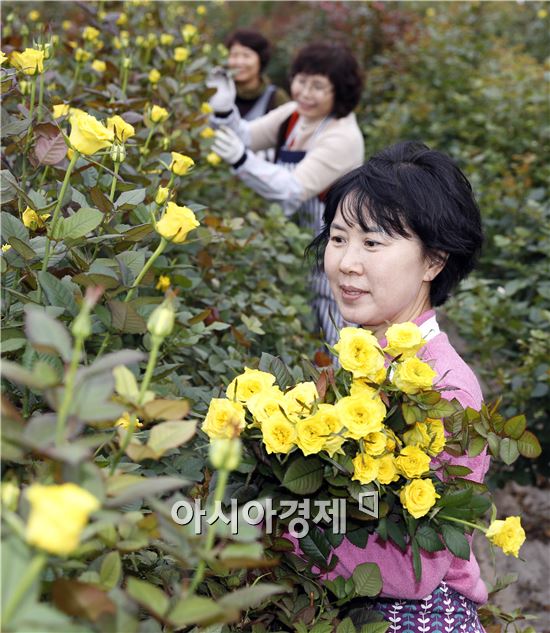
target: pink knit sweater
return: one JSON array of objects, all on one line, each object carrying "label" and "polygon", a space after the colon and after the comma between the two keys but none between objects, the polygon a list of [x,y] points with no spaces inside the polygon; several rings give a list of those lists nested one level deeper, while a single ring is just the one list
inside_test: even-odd
[{"label": "pink knit sweater", "polygon": [[[381,597],[411,600],[421,599],[428,595],[443,581],[450,587],[476,603],[487,602],[487,589],[480,576],[479,566],[472,552],[469,562],[456,557],[447,550],[430,553],[421,550],[422,574],[420,581],[415,580],[410,547],[403,553],[391,540],[385,541],[374,533],[369,539],[365,548],[356,547],[345,538],[335,551],[339,559],[335,569],[325,575],[328,580],[341,576],[349,578],[357,565],[368,562],[376,563],[380,567],[383,583]],[[482,400],[480,386],[473,372],[458,354],[444,333],[439,333],[427,342],[421,353],[422,359],[430,364],[440,378],[438,386],[455,388],[443,392],[442,396],[449,400],[456,398],[464,407],[468,406],[479,410]],[[456,458],[444,453],[439,456],[437,461],[466,466],[472,470],[468,478],[482,483],[489,466],[489,458],[485,452],[474,458],[464,457]],[[420,316],[415,322],[419,325],[435,315],[432,310]]]}]

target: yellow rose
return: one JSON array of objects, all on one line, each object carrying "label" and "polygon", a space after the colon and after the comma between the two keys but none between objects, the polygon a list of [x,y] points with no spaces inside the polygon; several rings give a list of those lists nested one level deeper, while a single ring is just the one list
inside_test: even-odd
[{"label": "yellow rose", "polygon": [[34,484],[29,487],[26,492],[31,508],[26,529],[26,539],[31,544],[55,555],[66,556],[78,547],[82,531],[87,523],[90,514],[99,508],[100,504],[97,498],[82,488],[72,483],[68,483],[60,485],[48,485]]},{"label": "yellow rose", "polygon": [[384,431],[386,435],[386,451],[393,453],[397,448],[401,448],[402,443],[398,436],[388,427],[384,427]]},{"label": "yellow rose", "polygon": [[89,52],[79,47],[75,49],[75,58],[76,62],[80,63],[84,63],[88,61],[91,57],[93,55]]},{"label": "yellow rose", "polygon": [[334,406],[329,404],[320,404],[315,414],[304,419],[300,420],[296,423],[297,441],[297,445],[302,451],[304,455],[315,454],[325,449],[332,456],[341,446],[345,439],[337,434],[342,430],[342,426]]},{"label": "yellow rose", "polygon": [[200,110],[202,114],[211,114],[213,111],[213,109],[211,105],[207,102],[203,102],[202,104],[201,102]]},{"label": "yellow rose", "polygon": [[408,479],[419,477],[429,471],[430,461],[430,457],[416,446],[407,446],[401,450],[400,454],[396,459],[396,465],[400,473]]},{"label": "yellow rose", "polygon": [[399,389],[405,393],[410,394],[416,394],[423,390],[428,390],[432,388],[433,382],[437,374],[428,364],[415,357],[405,359],[402,363],[398,364],[392,379],[393,384]]},{"label": "yellow rose", "polygon": [[91,65],[93,70],[99,73],[104,73],[107,67],[105,62],[101,60],[94,60]]},{"label": "yellow rose", "polygon": [[171,280],[169,276],[165,275],[160,275],[160,276],[156,285],[156,289],[161,291],[164,292],[169,288],[171,284]]},{"label": "yellow rose", "polygon": [[379,472],[379,461],[368,455],[360,453],[353,459],[354,473],[352,479],[358,481],[362,484],[367,484],[377,479]]},{"label": "yellow rose", "polygon": [[395,357],[401,354],[401,359],[412,357],[424,346],[426,342],[423,338],[419,327],[415,324],[411,322],[394,324],[390,326],[386,332],[386,336],[387,344],[384,351],[391,356]]},{"label": "yellow rose", "polygon": [[245,419],[245,410],[241,404],[224,398],[217,398],[211,400],[208,411],[202,426],[202,430],[212,439],[227,438],[231,438],[239,436],[246,424]]},{"label": "yellow rose", "polygon": [[374,381],[378,380],[385,375],[383,354],[377,340],[371,332],[361,328],[347,327],[340,330],[340,337],[338,342],[334,347],[343,368],[352,372],[355,378],[365,377]]},{"label": "yellow rose", "polygon": [[176,62],[183,62],[187,60],[189,56],[189,49],[185,47],[175,47],[173,57]]},{"label": "yellow rose", "polygon": [[33,209],[27,206],[22,216],[22,220],[24,225],[31,230],[36,230],[45,226],[45,222],[50,216],[50,214],[39,214]]},{"label": "yellow rose", "polygon": [[401,489],[399,494],[401,503],[410,514],[415,518],[419,518],[426,515],[440,496],[436,491],[432,481],[429,479],[415,479]]},{"label": "yellow rose", "polygon": [[287,454],[294,448],[297,437],[295,426],[290,422],[281,414],[268,418],[262,424],[262,432],[263,440],[267,453],[278,453]]},{"label": "yellow rose", "polygon": [[512,516],[502,520],[496,520],[491,523],[486,533],[487,538],[495,545],[501,548],[506,555],[512,555],[518,557],[520,549],[526,538],[525,532],[521,525],[521,520],[519,516]]},{"label": "yellow rose", "polygon": [[378,395],[372,398],[359,395],[357,396],[348,396],[340,399],[336,405],[340,418],[347,429],[346,436],[353,439],[359,439],[370,433],[377,432],[382,429],[382,423],[386,414],[386,407]]},{"label": "yellow rose", "polygon": [[427,451],[432,457],[437,455],[444,450],[446,441],[444,428],[444,424],[442,420],[426,418],[426,424],[427,432],[430,438],[430,442]]},{"label": "yellow rose", "polygon": [[170,34],[166,33],[162,33],[160,37],[160,41],[161,45],[166,46],[171,46],[174,41],[174,36]]},{"label": "yellow rose", "polygon": [[537,12],[537,17],[540,19],[544,19],[548,16],[548,12],[544,9],[539,9]]},{"label": "yellow rose", "polygon": [[160,206],[164,204],[164,203],[168,199],[170,191],[167,187],[159,186],[155,198],[155,203]]},{"label": "yellow rose", "polygon": [[61,103],[63,104],[58,104],[53,106],[53,118],[56,119],[60,118],[67,115],[68,114],[70,110],[70,106],[67,104],[65,104]]},{"label": "yellow rose", "polygon": [[150,118],[153,123],[160,123],[165,121],[169,117],[169,113],[166,109],[162,107],[157,105],[153,105],[150,111]]},{"label": "yellow rose", "polygon": [[17,69],[28,75],[33,75],[42,73],[44,70],[43,64],[44,60],[44,51],[30,48],[26,48],[23,52],[13,52],[10,57],[11,64]]},{"label": "yellow rose", "polygon": [[200,132],[200,136],[203,138],[207,139],[211,138],[215,136],[215,132],[211,127],[207,126]]},{"label": "yellow rose", "polygon": [[161,73],[156,69],[153,68],[149,73],[148,75],[148,79],[150,83],[155,84],[159,81],[161,77]]},{"label": "yellow rose", "polygon": [[35,22],[38,21],[40,18],[40,12],[37,10],[31,10],[28,14],[29,21],[30,20]]},{"label": "yellow rose", "polygon": [[325,441],[323,448],[331,457],[337,452],[342,452],[341,448],[346,439],[343,433],[344,426],[334,405],[326,404],[323,403],[318,405],[318,409],[315,416],[320,416],[327,430]]},{"label": "yellow rose", "polygon": [[246,405],[248,409],[252,414],[257,425],[261,427],[262,423],[267,419],[281,414],[281,409],[285,402],[284,395],[277,385],[267,388],[265,388],[248,399]]},{"label": "yellow rose", "polygon": [[[0,65],[4,65],[3,64],[8,58],[1,50],[0,52]],[[201,107],[202,109],[202,106]]]},{"label": "yellow rose", "polygon": [[118,17],[117,16],[116,24],[120,26],[124,26],[128,22],[128,18],[126,14],[124,13],[120,13]]},{"label": "yellow rose", "polygon": [[247,403],[250,398],[263,390],[273,386],[276,379],[272,374],[258,370],[245,367],[244,372],[233,380],[228,386],[226,392],[226,397],[235,400],[235,399],[243,403]]},{"label": "yellow rose", "polygon": [[172,160],[169,167],[172,172],[177,175],[181,176],[186,174],[193,165],[194,167],[194,161],[189,156],[185,155],[175,152],[171,152]]},{"label": "yellow rose", "polygon": [[[128,412],[124,412],[122,416],[114,423],[114,426],[119,427],[126,429],[129,429],[131,422],[130,416]],[[139,419],[136,419],[134,428],[142,428],[144,424],[140,422]]]},{"label": "yellow rose", "polygon": [[210,152],[206,157],[207,162],[214,167],[220,164],[221,160],[222,160],[219,155],[214,152]]},{"label": "yellow rose", "polygon": [[86,26],[83,31],[82,36],[84,40],[91,41],[97,39],[100,34],[99,30],[91,26]]},{"label": "yellow rose", "polygon": [[10,244],[6,243],[1,246],[1,251],[4,253],[8,252],[12,247]]},{"label": "yellow rose", "polygon": [[378,463],[379,467],[377,479],[380,484],[386,485],[398,480],[400,476],[396,467],[394,455],[385,455],[378,459]]},{"label": "yellow rose", "polygon": [[315,400],[319,399],[319,395],[315,383],[310,381],[306,382],[297,383],[295,387],[289,391],[285,393],[285,401],[284,408],[286,413],[290,418],[298,416],[305,416],[309,415],[312,407]]},{"label": "yellow rose", "polygon": [[175,243],[184,243],[189,232],[199,226],[199,222],[196,219],[195,215],[192,210],[185,206],[179,206],[172,202],[168,202],[165,213],[156,225],[156,229],[159,234],[166,239]]},{"label": "yellow rose", "polygon": [[199,5],[196,10],[197,14],[203,16],[201,15],[205,15],[207,11],[206,7],[203,5]]},{"label": "yellow rose", "polygon": [[406,445],[416,446],[424,450],[428,449],[431,440],[427,430],[427,425],[423,422],[417,422],[404,433],[403,434],[403,439]]},{"label": "yellow rose", "polygon": [[114,132],[106,127],[94,117],[84,112],[80,111],[71,110],[70,115],[71,132],[69,138],[72,148],[84,155],[91,155],[102,149],[110,147],[114,139]]},{"label": "yellow rose", "polygon": [[364,452],[371,456],[379,456],[385,451],[386,447],[386,443],[387,439],[385,434],[378,431],[369,433],[362,438]]},{"label": "yellow rose", "polygon": [[197,27],[191,24],[185,24],[181,30],[182,36],[185,42],[188,43],[195,39],[195,37],[197,34]]},{"label": "yellow rose", "polygon": [[127,140],[135,135],[135,130],[133,126],[125,121],[123,118],[118,115],[116,115],[107,119],[107,128],[113,131],[116,139],[123,143]]},{"label": "yellow rose", "polygon": [[374,397],[378,395],[378,391],[374,388],[367,384],[368,379],[362,378],[354,378],[351,385],[350,390],[350,395],[353,396],[361,394],[364,397]]},{"label": "yellow rose", "polygon": [[62,23],[62,29],[66,31],[70,30],[73,24],[74,23],[70,20],[63,20]]}]

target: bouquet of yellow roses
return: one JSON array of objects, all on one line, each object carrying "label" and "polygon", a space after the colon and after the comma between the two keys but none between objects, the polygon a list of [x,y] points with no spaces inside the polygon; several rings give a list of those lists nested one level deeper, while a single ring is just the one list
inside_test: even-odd
[{"label": "bouquet of yellow roses", "polygon": [[[444,450],[449,456],[477,456],[486,450],[494,457],[510,463],[520,454],[535,458],[540,450],[537,440],[526,428],[523,415],[505,421],[494,406],[475,411],[443,397],[444,388],[433,385],[437,373],[417,355],[425,343],[419,328],[411,322],[389,327],[386,347],[382,349],[373,334],[362,328],[344,328],[334,349],[341,367],[319,370],[308,363],[292,371],[275,357],[263,354],[259,369],[246,369],[228,385],[225,398],[212,399],[202,427],[213,447],[218,443],[242,443],[246,450],[243,459],[233,472],[227,495],[242,504],[257,499],[268,500],[263,527],[273,527],[267,508],[276,516],[275,534],[279,536],[297,535],[308,565],[325,571],[333,569],[338,560],[332,552],[345,536],[354,544],[363,548],[374,531],[403,549],[411,545],[416,578],[422,576],[420,550],[431,552],[446,548],[459,558],[470,559],[470,544],[465,535],[475,528],[485,531],[491,541],[516,557],[525,536],[517,516],[498,521],[494,510],[489,530],[480,521],[493,505],[485,485],[469,480],[470,468],[441,459]],[[370,565],[368,583],[357,581],[357,595],[377,595],[382,584]],[[272,540],[273,550],[288,550],[277,536]],[[303,566],[304,558],[293,557],[294,564]],[[311,504],[321,507],[317,514],[311,514]]]}]

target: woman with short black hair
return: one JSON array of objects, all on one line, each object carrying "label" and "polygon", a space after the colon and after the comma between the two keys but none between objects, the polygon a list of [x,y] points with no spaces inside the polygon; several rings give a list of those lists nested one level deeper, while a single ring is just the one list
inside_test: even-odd
[{"label": "woman with short black hair", "polygon": [[[316,236],[321,229],[324,192],[340,177],[362,163],[364,156],[364,142],[353,111],[359,102],[362,86],[362,76],[357,62],[347,47],[334,44],[311,44],[300,50],[293,62],[291,73],[291,94],[293,101],[275,109],[259,119],[249,122],[243,120],[234,105],[234,83],[220,70],[210,78],[209,85],[218,89],[210,101],[214,110],[213,123],[218,129],[213,150],[232,166],[235,174],[255,191],[267,199],[280,203],[287,217],[294,216],[299,224],[310,229]],[[325,340],[332,344],[336,341],[338,329],[344,325],[324,275],[318,273],[312,277],[313,306]],[[271,163],[259,157],[256,152],[270,148],[276,149],[276,164]]]}]

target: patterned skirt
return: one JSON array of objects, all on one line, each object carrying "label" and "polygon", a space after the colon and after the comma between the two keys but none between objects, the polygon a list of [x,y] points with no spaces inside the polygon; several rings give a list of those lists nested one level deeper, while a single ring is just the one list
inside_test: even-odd
[{"label": "patterned skirt", "polygon": [[370,609],[379,612],[390,625],[387,633],[485,633],[478,617],[476,604],[459,593],[448,587],[443,581],[431,594],[420,600],[377,599]]}]

